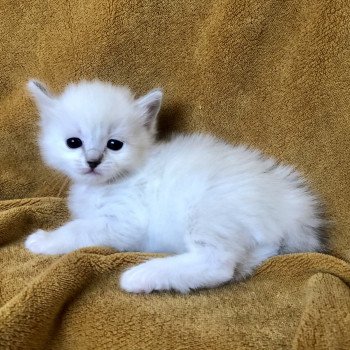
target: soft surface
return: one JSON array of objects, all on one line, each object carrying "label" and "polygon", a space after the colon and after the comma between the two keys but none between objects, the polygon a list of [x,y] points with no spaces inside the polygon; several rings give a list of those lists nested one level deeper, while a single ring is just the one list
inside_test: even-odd
[{"label": "soft surface", "polygon": [[[308,1],[136,1],[25,1],[1,1],[0,48],[0,164],[0,349],[336,349],[350,349],[350,222],[349,131],[350,93],[350,8],[345,1],[316,0]],[[37,77],[59,90],[69,81],[96,77],[119,84],[126,84],[141,94],[156,86],[163,86],[166,96],[160,119],[163,135],[173,131],[207,131],[230,141],[247,143],[298,167],[326,203],[327,215],[332,221],[330,236],[331,254],[298,254],[275,257],[263,264],[252,278],[241,283],[184,295],[161,293],[146,295],[129,295],[120,291],[117,280],[121,270],[150,256],[137,253],[121,253],[105,248],[89,248],[64,256],[47,257],[30,254],[23,247],[23,239],[37,228],[55,227],[66,220],[68,215],[65,205],[66,179],[43,167],[36,144],[37,114],[23,86],[29,77]]]}]

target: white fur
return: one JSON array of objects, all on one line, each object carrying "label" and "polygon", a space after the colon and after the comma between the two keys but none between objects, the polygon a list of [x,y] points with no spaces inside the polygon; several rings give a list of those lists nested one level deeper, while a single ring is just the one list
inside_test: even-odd
[{"label": "white fur", "polygon": [[[69,85],[61,96],[52,96],[40,83],[31,81],[28,86],[34,96],[41,114],[40,147],[45,160],[49,165],[63,172],[73,180],[69,198],[72,221],[51,232],[38,231],[30,235],[24,245],[34,253],[49,254],[67,253],[79,248],[97,245],[110,246],[122,251],[163,252],[177,254],[164,258],[151,260],[125,271],[120,278],[121,287],[128,292],[150,292],[154,290],[176,290],[184,293],[191,289],[216,286],[235,278],[239,279],[252,273],[253,269],[266,259],[282,252],[313,251],[323,249],[316,231],[322,224],[317,209],[317,200],[305,187],[298,174],[289,166],[277,165],[273,159],[264,157],[257,151],[241,146],[231,146],[211,136],[199,134],[174,136],[169,142],[155,143],[156,116],[160,107],[162,94],[158,89],[136,100],[127,89],[96,81]],[[95,173],[88,173],[87,157],[93,153],[103,157]],[[106,142],[112,138],[124,141],[123,149],[116,151],[106,149]],[[84,145],[77,149],[67,148],[66,138],[80,137]]]}]

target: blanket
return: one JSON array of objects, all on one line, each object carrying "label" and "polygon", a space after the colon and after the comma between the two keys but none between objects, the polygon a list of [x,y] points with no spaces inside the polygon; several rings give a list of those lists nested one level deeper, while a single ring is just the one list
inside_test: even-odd
[{"label": "blanket", "polygon": [[[350,5],[344,1],[318,0],[211,0],[205,1],[107,0],[1,1],[0,51],[0,349],[259,349],[350,349],[350,156],[350,93]],[[66,201],[68,179],[45,167],[40,157],[37,144],[38,120],[37,112],[24,86],[29,78],[37,78],[47,83],[56,91],[61,91],[68,82],[97,78],[128,86],[139,95],[154,87],[163,87],[165,99],[160,116],[160,137],[176,132],[202,131],[214,134],[229,142],[248,144],[298,168],[323,200],[329,222],[330,254],[308,253],[273,257],[261,265],[250,279],[213,289],[196,291],[186,295],[171,292],[131,295],[120,290],[117,279],[124,269],[156,255],[135,252],[123,253],[105,247],[91,247],[61,256],[38,256],[24,250],[23,241],[29,234],[38,228],[51,229],[68,220]]]}]

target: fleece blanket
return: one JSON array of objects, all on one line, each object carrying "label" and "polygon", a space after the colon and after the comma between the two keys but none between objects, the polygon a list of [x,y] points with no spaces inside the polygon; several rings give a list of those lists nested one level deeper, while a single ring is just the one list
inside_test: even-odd
[{"label": "fleece blanket", "polygon": [[[0,51],[0,349],[319,349],[350,349],[350,158],[349,154],[350,142],[350,5],[345,1],[319,0],[261,0],[155,1],[95,0],[83,1],[1,0]],[[68,219],[65,200],[68,183],[64,177],[46,168],[41,162],[36,141],[38,117],[33,104],[25,90],[26,80],[35,77],[47,83],[57,92],[69,81],[98,78],[129,86],[139,94],[158,86],[164,88],[166,98],[160,116],[160,137],[175,131],[203,131],[215,134],[229,142],[246,143],[295,166],[304,174],[325,203],[327,216],[331,223],[329,230],[330,254],[306,253],[273,257],[264,263],[250,279],[209,290],[203,290],[184,295],[173,293],[155,293],[148,295],[129,295],[118,288],[118,277],[124,269],[152,256],[136,252],[121,253],[109,248],[93,247],[62,256],[39,256],[30,253],[23,248],[24,237],[38,228],[54,228]]]}]

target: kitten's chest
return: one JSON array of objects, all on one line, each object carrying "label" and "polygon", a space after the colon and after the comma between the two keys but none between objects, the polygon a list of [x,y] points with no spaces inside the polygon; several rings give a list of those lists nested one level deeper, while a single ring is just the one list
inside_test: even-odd
[{"label": "kitten's chest", "polygon": [[101,207],[101,203],[104,196],[103,191],[93,188],[89,188],[86,186],[72,186],[70,193],[69,201],[68,199],[69,208],[73,217],[76,218],[95,217],[99,208]]},{"label": "kitten's chest", "polygon": [[140,205],[137,204],[136,198],[130,198],[137,196],[134,190],[131,194],[129,189],[125,187],[120,189],[116,186],[102,186],[98,187],[96,186],[92,187],[81,185],[77,186],[73,186],[70,193],[69,204],[70,211],[74,218],[89,219],[100,216],[111,216],[120,217],[135,210],[134,206],[137,205],[140,211]]}]

